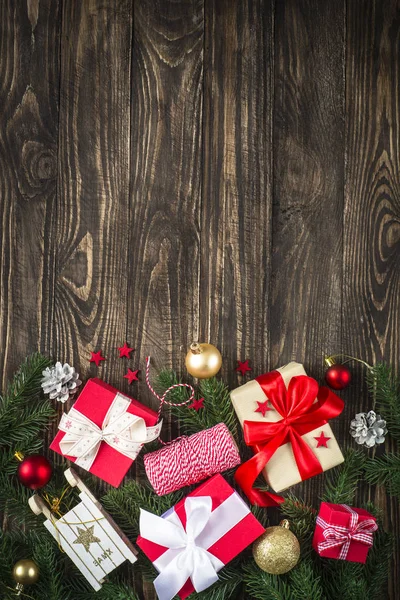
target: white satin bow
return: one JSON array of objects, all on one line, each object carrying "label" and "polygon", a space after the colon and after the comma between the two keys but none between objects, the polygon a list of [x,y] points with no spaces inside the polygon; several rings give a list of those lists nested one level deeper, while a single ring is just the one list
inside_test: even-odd
[{"label": "white satin bow", "polygon": [[186,528],[173,509],[162,518],[141,509],[140,514],[140,533],[143,538],[160,545],[169,548],[153,563],[160,573],[154,581],[154,585],[160,600],[171,600],[179,591],[189,578],[197,592],[202,591],[219,579],[217,573],[225,564],[211,553],[208,549],[246,516],[250,513],[248,508],[235,492],[212,512],[212,499],[208,496],[186,498],[185,503],[186,519]]},{"label": "white satin bow", "polygon": [[103,441],[122,454],[134,460],[140,451],[144,443],[151,441],[159,436],[163,421],[152,427],[147,427],[142,418],[127,412],[130,403],[129,399],[118,393],[110,407],[105,417],[101,428],[80,412],[72,407],[68,414],[63,415],[58,427],[66,434],[60,442],[61,452],[65,455],[76,457],[76,464],[88,470],[92,465]]}]

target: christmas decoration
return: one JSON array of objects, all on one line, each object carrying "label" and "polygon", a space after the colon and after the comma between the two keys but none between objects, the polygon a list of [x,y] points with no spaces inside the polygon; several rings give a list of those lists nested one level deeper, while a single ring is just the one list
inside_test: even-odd
[{"label": "christmas decoration", "polygon": [[197,411],[204,408],[204,398],[199,398],[201,399],[195,400],[192,402],[193,403],[189,405],[189,408],[191,408]]},{"label": "christmas decoration", "polygon": [[21,461],[18,467],[17,474],[20,481],[24,486],[34,490],[44,487],[49,481],[52,475],[52,467],[49,461],[44,456],[37,454],[30,455],[24,458],[18,451],[16,454],[16,458]]},{"label": "christmas decoration", "polygon": [[249,360],[241,361],[238,360],[237,362],[238,364],[235,370],[241,373],[242,376],[245,376],[246,372],[248,372],[252,370],[249,366]]},{"label": "christmas decoration", "polygon": [[42,373],[43,377],[41,385],[45,394],[49,394],[50,399],[56,399],[63,403],[65,402],[76,393],[77,389],[82,383],[79,379],[79,374],[74,371],[76,370],[67,363],[63,365],[58,361],[53,367],[45,369]]},{"label": "christmas decoration", "polygon": [[91,357],[89,362],[93,362],[96,364],[97,368],[101,362],[107,360],[101,355],[102,350],[100,350],[96,352],[91,352]]},{"label": "christmas decoration", "polygon": [[266,413],[267,412],[272,409],[269,407],[268,406],[268,400],[267,400],[264,402],[257,401],[257,403],[258,407],[256,408],[254,412],[256,412],[261,413],[264,418]]},{"label": "christmas decoration", "polygon": [[369,448],[379,444],[383,444],[385,440],[385,435],[387,434],[386,421],[383,419],[372,410],[367,413],[360,413],[356,414],[354,419],[350,422],[350,433],[358,445],[364,445]]},{"label": "christmas decoration", "polygon": [[[0,474],[0,512],[5,515],[4,523],[13,527],[2,531],[0,537],[0,598],[14,597],[10,580],[13,564],[17,558],[32,556],[40,569],[40,579],[29,591],[30,600],[44,600],[51,593],[52,598],[77,598],[111,600],[136,597],[136,590],[132,584],[132,569],[121,569],[108,577],[100,593],[90,589],[81,574],[71,567],[68,555],[60,552],[39,519],[34,516],[27,503],[28,492],[15,475],[15,439],[19,448],[30,454],[40,451],[43,433],[55,413],[48,396],[42,395],[41,372],[52,363],[45,357],[36,354],[27,358],[0,398],[0,444],[2,467]],[[345,564],[338,560],[329,561],[312,551],[311,543],[317,512],[314,506],[307,504],[290,494],[281,505],[279,512],[290,521],[292,530],[301,543],[302,553],[298,564],[289,573],[277,576],[261,571],[249,552],[244,552],[219,572],[219,580],[202,595],[210,600],[221,600],[243,596],[249,599],[288,598],[339,598],[346,600],[362,597],[379,599],[385,597],[385,587],[394,537],[385,531],[381,521],[373,536],[374,542],[368,553],[366,564]],[[157,377],[156,388],[161,391],[175,386],[170,392],[170,411],[179,422],[181,434],[190,435],[224,422],[238,443],[241,434],[226,385],[217,378],[200,380],[195,396],[205,398],[205,410],[187,410],[192,401],[190,389],[182,386],[175,372],[163,369]],[[327,472],[321,483],[323,501],[353,506],[355,494],[365,476],[371,482],[385,485],[389,493],[400,495],[399,482],[400,463],[398,451],[372,458],[373,454],[349,449],[343,464]],[[108,489],[100,502],[134,540],[139,533],[139,507],[161,516],[184,496],[182,490],[168,496],[157,496],[148,486],[128,479],[124,486]],[[389,365],[379,363],[366,369],[373,411],[385,416],[392,444],[400,439],[400,383]],[[277,511],[266,511],[255,506],[250,509],[264,526],[276,523]],[[49,486],[52,494],[61,498],[64,490],[59,488],[65,463],[62,459]],[[138,579],[155,577],[150,564],[134,565]],[[74,492],[69,491],[63,500],[62,513],[71,510],[77,503]],[[253,399],[250,409],[251,420],[267,421],[270,411],[263,418],[261,413],[254,413],[259,397]],[[93,535],[99,538],[95,522],[75,525],[81,529],[94,526]],[[231,485],[237,487],[231,470],[224,474]],[[80,542],[71,546],[87,554]],[[308,445],[315,447],[317,443],[313,438]],[[328,433],[325,425],[317,431]],[[376,509],[371,505],[370,512],[375,515]]]},{"label": "christmas decoration", "polygon": [[136,562],[136,552],[133,546],[81,480],[72,468],[65,472],[65,476],[69,484],[73,487],[77,486],[81,492],[79,496],[81,502],[63,516],[57,519],[40,496],[34,495],[29,500],[29,504],[33,512],[37,515],[43,513],[47,519],[43,524],[57,541],[60,547],[69,557],[96,591],[100,589],[106,575],[112,571],[127,559],[132,563]]},{"label": "christmas decoration", "polygon": [[331,438],[330,437],[326,437],[323,431],[322,431],[318,437],[314,437],[314,438],[317,442],[317,448],[322,447],[328,448],[327,443]]},{"label": "christmas decoration", "polygon": [[153,581],[160,600],[170,600],[178,593],[183,600],[194,591],[200,592],[219,580],[217,572],[264,532],[264,528],[252,514],[241,498],[220,475],[216,475],[191,493],[170,510],[160,517],[141,509],[140,522],[140,535],[136,542],[161,574]]},{"label": "christmas decoration", "polygon": [[124,378],[128,379],[129,384],[131,384],[134,382],[132,381],[137,381],[139,380],[137,375],[139,371],[140,370],[136,370],[134,371],[129,368],[128,367],[128,371],[124,376]]},{"label": "christmas decoration", "polygon": [[225,424],[221,423],[212,428],[198,432],[189,437],[182,437],[154,452],[148,453],[144,456],[144,462],[146,474],[155,491],[159,495],[168,494],[185,486],[195,484],[213,475],[235,467],[241,463],[237,447],[230,433]]},{"label": "christmas decoration", "polygon": [[[167,444],[161,449],[145,455],[144,463],[147,476],[157,494],[162,495],[173,492],[185,486],[197,483],[208,477],[234,467],[241,463],[237,447],[228,429],[224,423],[219,423],[213,427],[199,432],[189,437],[183,436]],[[164,403],[173,406],[177,405],[166,400],[166,396],[170,393],[187,387],[191,392],[190,398],[178,404],[185,405],[193,400],[195,393],[194,388],[187,384],[175,384],[169,387],[161,398],[154,390],[149,380],[150,364],[150,357],[148,357],[146,368],[146,383],[151,392],[160,401],[159,414],[160,414]],[[189,407],[204,400],[204,398],[189,405]]]},{"label": "christmas decoration", "polygon": [[123,346],[118,348],[118,349],[120,353],[120,358],[126,357],[126,358],[130,359],[130,355],[134,350],[134,348],[130,348],[127,344],[126,341]]},{"label": "christmas decoration", "polygon": [[267,528],[265,532],[253,545],[253,556],[256,563],[263,571],[275,575],[281,575],[293,569],[298,562],[300,557],[300,546],[296,537],[289,529],[289,522],[285,520],[278,526],[274,526]]},{"label": "christmas decoration", "polygon": [[20,559],[14,566],[12,571],[12,575],[14,580],[17,584],[16,589],[17,593],[16,594],[17,596],[21,595],[25,586],[34,584],[38,581],[40,573],[37,564],[33,560],[29,559]]},{"label": "christmas decoration", "polygon": [[378,528],[375,517],[363,509],[352,508],[344,504],[335,504],[323,502],[320,507],[313,539],[313,548],[323,557],[365,563],[369,549],[373,544],[373,534]]},{"label": "christmas decoration", "polygon": [[349,369],[346,365],[340,364],[332,364],[327,370],[325,374],[325,380],[328,385],[333,389],[338,390],[342,390],[346,388],[350,384],[351,380],[351,373]]},{"label": "christmas decoration", "polygon": [[192,343],[189,351],[186,356],[185,363],[187,371],[194,377],[201,379],[211,378],[218,373],[222,365],[222,358],[218,349],[213,345],[206,343]]},{"label": "christmas decoration", "polygon": [[123,395],[115,389],[97,378],[89,380],[69,413],[64,413],[59,424],[59,432],[51,444],[50,448],[114,486],[118,486],[144,444],[158,437],[163,423],[156,424],[158,414],[134,400]]},{"label": "christmas decoration", "polygon": [[[302,365],[298,363],[290,363],[275,371],[262,375],[231,392],[231,399],[239,420],[243,427],[245,442],[255,449],[256,455],[237,469],[235,478],[253,504],[264,506],[273,505],[282,501],[281,497],[257,489],[252,486],[258,476],[262,471],[270,486],[277,492],[327,470],[343,462],[343,456],[327,421],[339,415],[343,409],[343,401],[327,388],[319,387],[315,380],[307,376]],[[254,401],[262,395],[268,399],[275,410],[268,411],[264,417],[259,413],[254,413]],[[329,448],[316,447],[314,438],[320,434],[322,426],[329,439]]]}]

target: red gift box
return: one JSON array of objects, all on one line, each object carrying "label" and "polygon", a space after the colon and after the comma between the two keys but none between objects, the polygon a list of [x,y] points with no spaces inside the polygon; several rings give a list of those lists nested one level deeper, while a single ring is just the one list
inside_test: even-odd
[{"label": "red gift box", "polygon": [[[233,559],[258,537],[264,533],[265,529],[253,515],[240,497],[221,475],[217,474],[191,492],[186,498],[209,496],[212,501],[212,512],[234,494],[245,507],[245,516],[234,526],[212,545],[207,550],[225,565]],[[169,549],[168,548],[148,540],[140,535],[137,539],[137,544],[153,563]],[[162,517],[165,518],[174,510],[185,528],[186,522],[185,498],[179,502]],[[196,590],[189,578],[179,592],[179,597],[183,600]]]},{"label": "red gift box", "polygon": [[321,557],[346,560],[352,562],[366,563],[368,552],[373,543],[373,533],[378,528],[375,517],[363,509],[350,507],[343,505],[322,502],[321,504],[313,539],[313,547]]},{"label": "red gift box", "polygon": [[[123,395],[114,388],[96,377],[88,380],[79,397],[72,407],[88,418],[96,425],[101,428],[108,412],[117,395],[130,401],[126,412],[142,418],[147,427],[154,426],[157,421],[157,413],[133,399]],[[119,486],[122,480],[133,463],[133,459],[120,453],[105,442],[101,442],[98,452],[89,470],[93,474],[115,487]],[[64,431],[59,431],[50,446],[51,449],[67,458],[72,462],[76,462],[78,458],[62,453],[60,443],[66,434]]]}]

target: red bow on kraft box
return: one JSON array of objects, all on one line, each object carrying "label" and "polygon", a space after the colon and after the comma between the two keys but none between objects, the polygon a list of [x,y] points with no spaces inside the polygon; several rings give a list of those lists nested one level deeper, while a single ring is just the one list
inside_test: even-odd
[{"label": "red bow on kraft box", "polygon": [[255,456],[238,468],[235,475],[236,480],[253,504],[264,506],[276,505],[283,501],[282,497],[262,491],[253,487],[255,481],[276,451],[283,445],[290,442],[296,465],[303,481],[324,471],[315,453],[302,437],[309,432],[326,425],[327,421],[339,415],[344,407],[343,401],[326,387],[319,387],[315,380],[305,375],[293,376],[286,387],[283,377],[279,371],[273,371],[260,376],[256,380],[263,392],[282,419],[276,422],[258,421],[244,421],[243,426],[245,442],[256,450]]},{"label": "red bow on kraft box", "polygon": [[323,557],[365,563],[369,549],[373,544],[373,534],[378,528],[375,518],[365,510],[357,508],[353,508],[343,504],[339,505],[322,502],[317,520],[313,540],[313,548]]}]

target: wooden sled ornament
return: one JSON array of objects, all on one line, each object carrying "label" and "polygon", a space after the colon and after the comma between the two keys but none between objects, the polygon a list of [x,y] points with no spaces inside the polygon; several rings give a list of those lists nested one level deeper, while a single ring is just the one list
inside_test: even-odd
[{"label": "wooden sled ornament", "polygon": [[81,502],[62,517],[57,519],[41,497],[35,494],[29,500],[29,506],[36,515],[43,513],[47,519],[43,524],[58,542],[64,552],[68,555],[84,576],[96,591],[100,590],[106,576],[127,559],[132,563],[136,562],[137,551],[128,539],[82,481],[73,469],[67,469],[64,474],[71,487],[77,486],[81,492],[79,495]]}]

